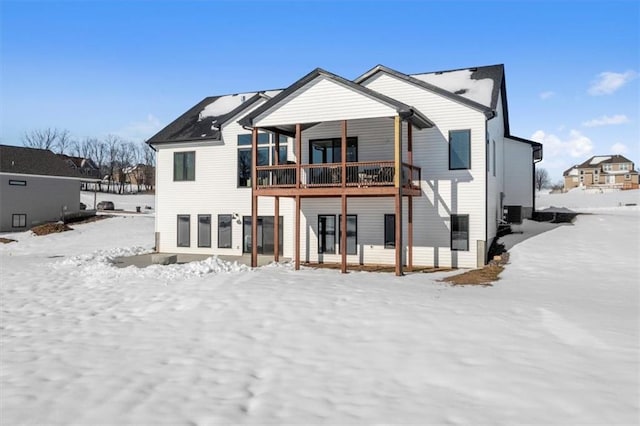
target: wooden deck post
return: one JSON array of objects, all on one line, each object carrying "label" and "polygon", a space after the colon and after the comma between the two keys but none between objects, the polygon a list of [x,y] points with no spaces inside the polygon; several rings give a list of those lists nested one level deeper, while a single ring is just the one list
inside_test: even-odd
[{"label": "wooden deck post", "polygon": [[301,162],[302,158],[301,147],[301,135],[302,131],[301,128],[301,124],[297,123],[295,127],[295,144],[296,166],[296,187],[298,190],[301,186]]},{"label": "wooden deck post", "polygon": [[295,258],[295,270],[300,270],[300,220],[301,198],[298,194],[295,197]]},{"label": "wooden deck post", "polygon": [[395,200],[395,273],[397,277],[403,275],[403,266],[402,253],[403,249],[402,228],[402,143],[402,129],[400,116],[395,116],[394,121],[394,148],[395,170],[394,182],[396,191]]},{"label": "wooden deck post", "polygon": [[347,234],[346,230],[347,218],[346,219],[347,211],[347,198],[344,190],[346,187],[346,174],[347,138],[347,120],[342,120],[341,127],[341,184],[343,191],[341,198],[341,220],[340,227],[341,231],[340,236],[341,262],[341,273],[347,273],[347,252],[346,248]]},{"label": "wooden deck post", "polygon": [[251,256],[251,267],[257,267],[258,265],[257,229],[258,215],[258,198],[256,194],[257,184],[257,147],[258,129],[253,127],[252,134],[252,217],[251,240],[251,245],[252,249]]},{"label": "wooden deck post", "polygon": [[[279,250],[280,240],[279,229],[280,225],[279,212],[279,197],[275,195],[274,200],[274,262],[279,262]],[[280,160],[279,155],[280,145],[279,143],[280,135],[277,131],[274,134],[275,142],[274,165],[279,165]]]},{"label": "wooden deck post", "polygon": [[[413,272],[413,196],[410,195],[408,198],[408,242],[407,267],[408,271]],[[412,152],[413,139],[412,124],[408,122],[407,137],[408,162],[413,167],[413,150]],[[409,180],[412,181],[413,177],[412,175]],[[412,168],[411,172],[412,174],[413,170]]]}]

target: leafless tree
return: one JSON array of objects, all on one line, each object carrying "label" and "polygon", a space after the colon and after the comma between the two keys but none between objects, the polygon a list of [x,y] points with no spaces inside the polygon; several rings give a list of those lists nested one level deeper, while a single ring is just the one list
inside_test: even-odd
[{"label": "leafless tree", "polygon": [[73,143],[70,132],[67,129],[57,131],[57,136],[54,148],[58,154],[67,154],[71,148]]},{"label": "leafless tree", "polygon": [[46,149],[51,150],[56,146],[58,137],[58,130],[54,128],[47,128],[45,129],[39,129],[33,130],[24,134],[23,139],[23,145],[31,148]]},{"label": "leafless tree", "polygon": [[122,194],[128,179],[127,180],[127,175],[131,169],[136,154],[134,144],[131,142],[127,142],[121,141],[116,155],[116,165],[115,172],[118,177],[118,193]]},{"label": "leafless tree", "polygon": [[108,183],[108,187],[107,192],[111,191],[112,182],[114,181],[115,175],[118,167],[118,163],[119,152],[121,145],[121,140],[119,137],[112,135],[108,135],[104,140],[106,155],[106,167]]},{"label": "leafless tree", "polygon": [[542,168],[537,168],[536,166],[535,173],[535,187],[538,191],[544,188],[545,188],[549,187],[551,182],[550,179],[549,175],[546,169]]}]

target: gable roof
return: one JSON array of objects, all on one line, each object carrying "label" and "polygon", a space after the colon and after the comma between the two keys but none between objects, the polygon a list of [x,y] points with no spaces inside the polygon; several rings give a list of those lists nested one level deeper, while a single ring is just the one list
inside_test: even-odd
[{"label": "gable roof", "polygon": [[412,75],[408,75],[392,69],[383,65],[379,64],[359,77],[354,80],[355,83],[360,84],[377,74],[383,72],[422,88],[438,94],[444,97],[463,104],[482,112],[488,118],[495,116],[494,109],[489,105],[484,105],[474,100],[457,93],[450,91],[431,83],[423,78],[416,78],[435,73],[429,73]]},{"label": "gable roof", "polygon": [[74,167],[79,168],[86,168],[93,169],[97,170],[98,168],[95,164],[92,159],[88,158],[79,157],[66,155],[67,154],[56,154],[60,157],[66,161],[70,162]]},{"label": "gable roof", "polygon": [[278,104],[303,87],[308,83],[319,77],[323,77],[336,83],[391,107],[396,109],[399,115],[404,119],[411,122],[415,127],[422,128],[433,127],[434,123],[416,109],[399,101],[334,74],[320,68],[317,68],[291,85],[286,89],[241,119],[238,123],[243,126],[252,127],[254,119]]},{"label": "gable roof", "polygon": [[5,145],[0,145],[0,172],[4,173],[23,174],[64,177],[87,179],[87,177],[80,174],[77,170],[73,168],[63,159],[49,150]]},{"label": "gable roof", "polygon": [[584,162],[578,165],[573,166],[579,168],[597,168],[601,164],[606,164],[629,163],[634,163],[622,155],[616,154],[615,155],[593,156],[588,159]]},{"label": "gable roof", "polygon": [[207,97],[186,112],[149,139],[147,143],[151,145],[166,143],[207,140],[220,140],[220,128],[231,119],[241,112],[261,99],[268,99],[281,90],[274,90]]}]

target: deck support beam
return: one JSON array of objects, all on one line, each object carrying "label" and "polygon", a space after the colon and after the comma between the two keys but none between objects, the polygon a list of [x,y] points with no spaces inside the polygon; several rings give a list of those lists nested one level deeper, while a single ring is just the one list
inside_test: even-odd
[{"label": "deck support beam", "polygon": [[301,184],[301,163],[302,159],[301,146],[301,134],[302,132],[300,123],[295,125],[295,144],[296,166],[296,188],[300,190]]},{"label": "deck support beam", "polygon": [[[279,262],[279,250],[280,240],[279,229],[280,225],[279,210],[279,205],[280,197],[276,196],[274,199],[274,262]],[[274,133],[275,142],[274,163],[276,166],[279,165],[280,160],[279,156],[280,152],[280,146],[279,144],[280,134],[277,132]]]},{"label": "deck support beam", "polygon": [[295,198],[295,234],[294,238],[295,252],[295,264],[294,269],[299,271],[300,267],[300,226],[301,204],[301,198],[298,194]]},{"label": "deck support beam", "polygon": [[258,218],[258,196],[256,195],[257,181],[257,172],[256,168],[257,164],[257,147],[258,129],[254,127],[252,131],[252,176],[251,180],[252,186],[252,217],[251,240],[251,267],[258,267],[258,257],[257,236],[258,230],[257,226]]},{"label": "deck support beam", "polygon": [[347,197],[344,193],[341,198],[342,203],[341,207],[340,234],[341,265],[341,273],[347,273],[347,231]]},{"label": "deck support beam", "polygon": [[[409,195],[407,199],[408,205],[408,243],[407,264],[407,268],[409,272],[413,272],[413,196]],[[413,152],[412,148],[413,144],[413,125],[410,123],[408,123],[407,128],[407,141],[408,161],[411,166],[413,166]],[[410,180],[412,181],[413,177],[411,175]]]},{"label": "deck support beam", "polygon": [[402,139],[402,128],[400,116],[394,116],[394,137],[395,171],[395,178],[394,180],[396,193],[395,198],[395,276],[403,276],[403,258],[402,254],[403,250],[402,225]]},{"label": "deck support beam", "polygon": [[343,190],[341,197],[341,220],[340,227],[341,231],[340,236],[341,262],[341,273],[347,273],[347,252],[346,248],[347,234],[346,230],[347,218],[347,198],[344,189],[346,188],[347,176],[346,162],[347,150],[347,120],[342,120],[341,125],[341,182]]}]

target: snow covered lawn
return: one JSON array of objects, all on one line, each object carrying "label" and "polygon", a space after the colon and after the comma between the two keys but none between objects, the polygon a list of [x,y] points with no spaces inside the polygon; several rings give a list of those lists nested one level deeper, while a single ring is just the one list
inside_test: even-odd
[{"label": "snow covered lawn", "polygon": [[639,421],[639,209],[616,209],[578,217],[575,225],[561,226],[515,245],[511,250],[511,263],[494,287],[452,287],[436,281],[446,274],[413,274],[400,278],[384,273],[340,273],[330,270],[293,270],[286,265],[264,267],[253,271],[213,260],[193,264],[119,269],[108,264],[111,256],[148,251],[153,244],[153,216],[118,217],[74,227],[74,231],[42,237],[12,234],[18,243],[0,244],[1,277],[0,424],[137,424],[430,423],[470,424],[566,423],[633,424]]}]

